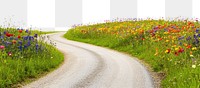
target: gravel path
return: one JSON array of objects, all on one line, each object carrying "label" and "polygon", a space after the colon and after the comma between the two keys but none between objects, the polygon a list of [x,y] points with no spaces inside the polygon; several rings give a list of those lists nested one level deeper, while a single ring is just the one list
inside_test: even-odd
[{"label": "gravel path", "polygon": [[135,60],[134,59],[134,58],[122,53],[117,52],[113,50],[108,49],[83,43],[67,40],[66,39],[62,37],[64,33],[58,33],[54,34],[50,34],[50,39],[56,42],[57,48],[65,54],[65,60],[62,66],[56,70],[46,76],[41,78],[34,82],[23,87],[26,88],[154,88],[153,84],[152,79],[147,71],[140,63]]}]

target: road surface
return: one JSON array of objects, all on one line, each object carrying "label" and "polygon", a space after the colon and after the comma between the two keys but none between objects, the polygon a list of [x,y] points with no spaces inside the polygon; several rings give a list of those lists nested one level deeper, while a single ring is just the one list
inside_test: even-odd
[{"label": "road surface", "polygon": [[50,39],[56,43],[57,48],[65,54],[65,60],[62,66],[61,66],[57,69],[56,70],[41,78],[36,81],[24,86],[24,88],[154,88],[153,84],[152,79],[145,67],[128,55],[112,50],[88,44],[73,41],[67,40],[66,39],[62,37],[64,33],[55,33],[57,34],[52,34],[50,35]]}]

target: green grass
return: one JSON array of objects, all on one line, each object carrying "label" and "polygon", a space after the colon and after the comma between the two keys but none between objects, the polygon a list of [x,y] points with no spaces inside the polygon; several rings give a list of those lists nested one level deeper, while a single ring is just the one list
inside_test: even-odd
[{"label": "green grass", "polygon": [[[155,72],[162,73],[164,74],[164,79],[162,80],[161,87],[164,88],[200,88],[200,54],[199,45],[196,41],[200,40],[200,37],[196,38],[197,40],[194,39],[186,40],[189,36],[193,36],[199,34],[198,29],[200,25],[198,22],[173,21],[155,20],[144,20],[142,21],[132,21],[120,22],[106,23],[88,26],[82,26],[74,28],[68,31],[64,36],[66,38],[72,40],[88,43],[100,46],[107,47],[123,52],[129,53],[129,54],[142,60],[146,63],[148,63]],[[182,36],[184,36],[184,39],[178,39]],[[187,45],[191,45],[191,48],[187,48]],[[167,52],[168,48],[171,52]],[[152,33],[151,31],[157,31]],[[183,49],[185,51],[180,51]]]},{"label": "green grass", "polygon": [[[38,41],[37,39],[31,40],[30,44],[31,45],[26,48],[23,46],[26,45],[28,41],[23,39],[24,38],[16,39],[16,43],[10,44],[5,44],[5,40],[7,42],[12,42],[19,34],[22,38],[22,36],[33,36],[34,34],[38,34],[38,38],[40,34],[46,34],[50,32],[45,32],[45,33],[37,31],[32,31],[29,33],[25,33],[25,31],[24,31],[21,33],[20,33],[14,29],[7,28],[7,29],[0,28],[0,32],[1,34],[0,36],[4,36],[4,37],[0,39],[0,45],[6,46],[5,49],[0,49],[0,88],[7,88],[14,87],[18,87],[18,84],[23,84],[29,82],[30,82],[34,79],[36,79],[53,70],[59,66],[63,61],[64,59],[64,55],[53,46],[55,45],[51,45],[46,43],[42,40]],[[6,31],[12,34],[14,34],[14,36],[12,36],[13,39],[10,38],[12,37],[7,37],[2,33],[5,31]],[[22,50],[19,49],[19,46],[22,46]],[[11,52],[12,55],[8,55],[8,52]],[[18,43],[21,41],[22,43],[22,45]],[[38,45],[38,49],[36,49],[37,46],[35,45]]]}]

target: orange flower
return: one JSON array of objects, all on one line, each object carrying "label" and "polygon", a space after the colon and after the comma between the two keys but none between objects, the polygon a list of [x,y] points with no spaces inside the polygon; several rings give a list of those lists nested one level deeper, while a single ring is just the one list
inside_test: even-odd
[{"label": "orange flower", "polygon": [[191,45],[187,45],[186,49],[187,47],[187,49],[191,48]]},{"label": "orange flower", "polygon": [[16,44],[16,40],[12,40],[12,43],[15,44]]}]

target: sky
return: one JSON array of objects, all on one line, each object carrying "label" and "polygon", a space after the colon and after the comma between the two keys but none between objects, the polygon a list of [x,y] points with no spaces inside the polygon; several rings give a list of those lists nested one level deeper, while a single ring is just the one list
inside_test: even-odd
[{"label": "sky", "polygon": [[66,29],[64,28],[70,27],[74,24],[90,24],[104,22],[105,20],[109,20],[117,17],[122,18],[127,18],[131,17],[144,18],[150,17],[155,19],[163,17],[177,16],[181,15],[190,17],[199,18],[200,18],[200,0],[144,0],[72,0],[74,1],[66,0],[0,0],[0,12],[1,10],[0,19],[0,25],[4,25],[10,23],[16,26],[20,26],[23,27],[27,26],[29,27],[44,28],[48,29],[51,28],[62,29],[60,28]]}]

